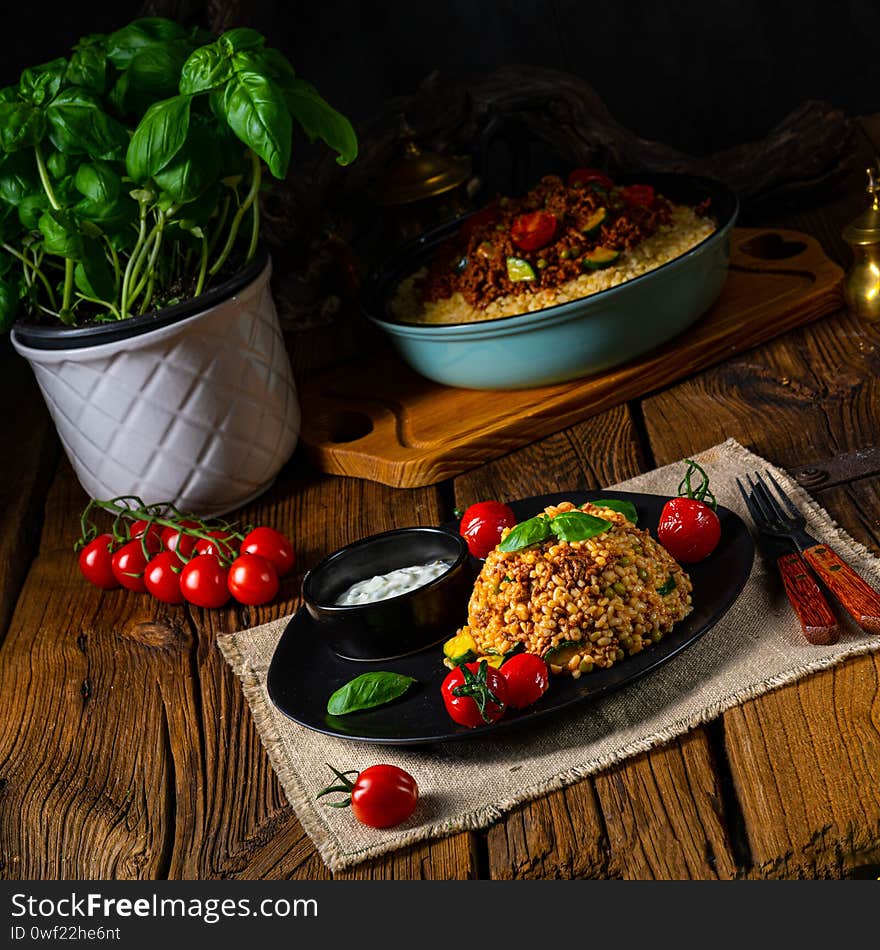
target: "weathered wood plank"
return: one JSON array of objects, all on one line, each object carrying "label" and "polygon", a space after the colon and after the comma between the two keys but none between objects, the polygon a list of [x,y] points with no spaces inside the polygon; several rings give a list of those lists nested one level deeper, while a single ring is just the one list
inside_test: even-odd
[{"label": "weathered wood plank", "polygon": [[[719,806],[720,790],[704,730],[697,730],[686,739],[627,762],[592,781],[587,780],[519,808],[488,830],[489,866],[491,877],[594,877],[665,878],[733,876],[736,867]],[[455,479],[456,501],[459,507],[484,498],[516,498],[544,492],[583,489],[607,485],[638,473],[645,465],[631,418],[625,407],[620,407]],[[634,847],[633,838],[648,832],[651,839],[642,847]],[[672,799],[679,808],[663,807]]]},{"label": "weathered wood plank", "polygon": [[[756,871],[760,876],[841,876],[847,868],[868,860],[880,844],[880,735],[876,712],[880,698],[880,657],[859,658],[744,704],[724,715],[725,744]],[[791,466],[876,442],[880,394],[880,332],[841,312],[647,400],[642,404],[646,428],[658,463],[670,462],[732,435],[778,465]],[[876,480],[868,480],[818,494],[818,498],[853,535],[878,550],[880,501]]]}]

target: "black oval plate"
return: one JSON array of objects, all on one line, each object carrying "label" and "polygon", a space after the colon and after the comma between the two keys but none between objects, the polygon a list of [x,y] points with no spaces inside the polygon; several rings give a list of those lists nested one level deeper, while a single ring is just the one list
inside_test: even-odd
[{"label": "black oval plate", "polygon": [[[303,608],[291,619],[278,644],[268,671],[267,688],[273,703],[292,720],[318,732],[363,742],[390,744],[420,744],[475,737],[522,726],[577,703],[594,698],[624,686],[673,658],[718,622],[738,597],[749,576],[754,556],[754,544],[745,523],[733,512],[719,505],[722,534],[718,548],[706,561],[686,567],[694,586],[692,613],[657,644],[604,670],[597,670],[576,680],[568,676],[552,677],[549,691],[538,702],[524,711],[511,710],[500,722],[470,730],[456,725],[445,711],[439,688],[447,672],[439,645],[394,661],[360,662],[341,659],[330,650],[321,636],[321,628]],[[403,698],[388,705],[339,717],[329,716],[325,706],[331,693],[358,674],[381,669],[409,675],[418,681]],[[532,517],[548,506],[567,500],[577,504],[600,498],[618,498],[632,501],[638,512],[640,527],[648,527],[654,535],[667,496],[597,490],[544,495],[509,503],[519,521]],[[457,524],[443,526],[455,532]]]}]

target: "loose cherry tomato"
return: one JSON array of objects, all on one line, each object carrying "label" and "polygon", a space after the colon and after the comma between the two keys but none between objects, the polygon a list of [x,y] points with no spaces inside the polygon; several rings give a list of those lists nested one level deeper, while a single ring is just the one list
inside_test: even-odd
[{"label": "loose cherry tomato", "polygon": [[87,581],[96,586],[105,589],[113,589],[118,587],[119,583],[112,569],[113,546],[114,540],[111,534],[101,534],[85,545],[79,553],[78,561],[81,572]]},{"label": "loose cherry tomato", "polygon": [[240,548],[240,542],[229,532],[217,529],[208,532],[211,539],[200,538],[195,542],[194,550],[197,555],[208,554],[219,555],[228,560],[232,560],[238,555]]},{"label": "loose cherry tomato", "polygon": [[489,206],[476,212],[466,219],[461,226],[460,231],[460,237],[465,243],[469,243],[474,234],[478,231],[495,223],[500,218],[500,213],[497,207],[493,206]]},{"label": "loose cherry tomato", "polygon": [[246,535],[241,545],[241,553],[255,554],[265,558],[273,564],[279,577],[288,573],[293,567],[295,558],[292,544],[283,534],[269,527],[263,526],[254,529]]},{"label": "loose cherry tomato", "polygon": [[471,728],[496,722],[503,717],[508,701],[508,690],[505,678],[501,672],[483,660],[458,666],[446,676],[441,686],[441,692],[447,712],[455,722]]},{"label": "loose cherry tomato", "polygon": [[146,533],[146,544],[147,548],[150,553],[155,553],[162,549],[162,540],[163,528],[154,522],[149,522],[145,520],[137,520],[132,523],[129,530],[129,536],[133,539],[138,539]]},{"label": "loose cherry tomato", "polygon": [[626,203],[632,206],[639,206],[649,208],[654,205],[656,195],[653,187],[645,184],[635,184],[626,186],[621,189],[621,193],[623,198]]},{"label": "loose cherry tomato", "polygon": [[578,168],[571,171],[567,179],[567,186],[572,187],[578,184],[586,185],[591,184],[595,184],[602,188],[609,190],[613,187],[613,183],[612,179],[602,172],[593,168]]},{"label": "loose cherry tomato", "polygon": [[161,532],[161,541],[166,550],[176,552],[183,558],[188,558],[192,553],[197,539],[191,535],[181,532],[181,528],[198,528],[200,523],[190,520],[180,521],[180,528],[167,527]]},{"label": "loose cherry tomato", "polygon": [[478,558],[484,558],[498,545],[503,527],[514,527],[518,521],[512,510],[505,504],[495,501],[486,501],[473,504],[465,512],[460,523],[460,533],[466,540],[471,554]]},{"label": "loose cherry tomato", "polygon": [[180,573],[183,567],[183,563],[175,552],[167,550],[156,554],[147,564],[144,573],[144,582],[147,592],[160,601],[171,604],[178,604],[183,603],[184,597],[181,591],[180,580]]},{"label": "loose cherry tomato", "polygon": [[[714,508],[717,503],[709,488],[709,480],[704,470],[694,461],[687,459],[689,467],[679,487],[679,497],[669,500],[662,509],[657,531],[658,539],[675,560],[681,563],[692,563],[702,560],[712,553],[718,545],[721,534],[721,525]],[[696,471],[702,479],[695,489],[691,481]]]},{"label": "loose cherry tomato", "polygon": [[556,216],[548,212],[536,211],[517,216],[511,224],[511,239],[518,248],[527,251],[537,250],[551,242],[556,232],[558,222]]},{"label": "loose cherry tomato", "polygon": [[[330,766],[340,784],[329,787],[318,793],[317,797],[334,792],[349,792],[349,797],[341,802],[334,803],[334,807],[351,806],[355,818],[363,824],[377,828],[385,828],[397,825],[409,818],[415,810],[419,796],[417,783],[409,773],[393,765],[380,764],[369,767],[361,772],[350,771],[343,773]],[[356,775],[354,782],[349,775]]]},{"label": "loose cherry tomato", "polygon": [[278,576],[273,564],[263,557],[255,554],[246,553],[239,556],[231,565],[228,576],[228,585],[230,593],[240,603],[254,606],[264,604],[272,600],[278,592],[279,584]]},{"label": "loose cherry tomato", "polygon": [[225,605],[230,597],[227,581],[227,572],[216,555],[208,554],[193,558],[184,567],[180,575],[180,587],[184,597],[190,603],[207,608],[218,608]]},{"label": "loose cherry tomato", "polygon": [[145,592],[144,573],[147,562],[142,549],[140,538],[126,542],[113,554],[111,562],[112,572],[120,585],[130,590],[141,593]]},{"label": "loose cherry tomato", "polygon": [[549,672],[546,662],[538,655],[527,653],[520,653],[509,658],[500,668],[507,685],[508,697],[508,704],[514,708],[521,709],[533,704],[549,689]]}]

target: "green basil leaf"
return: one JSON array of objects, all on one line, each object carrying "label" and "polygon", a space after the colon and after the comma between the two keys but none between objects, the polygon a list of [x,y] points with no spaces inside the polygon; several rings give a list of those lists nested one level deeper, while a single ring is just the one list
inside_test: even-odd
[{"label": "green basil leaf", "polygon": [[115,280],[113,271],[104,255],[99,241],[94,238],[84,238],[82,242],[82,259],[76,266],[74,272],[74,278],[77,288],[85,295],[99,299],[108,300],[114,299],[116,294]]},{"label": "green basil leaf", "polygon": [[16,318],[18,310],[18,297],[10,283],[4,279],[0,279],[0,332],[5,332],[10,329]]},{"label": "green basil leaf", "polygon": [[71,87],[61,92],[47,108],[46,115],[49,125],[49,137],[58,150],[67,154],[88,154],[91,158],[112,159],[120,158],[128,142],[128,135],[123,126],[105,112],[94,94],[82,89]]},{"label": "green basil leaf", "polygon": [[263,47],[266,41],[264,36],[257,31],[249,28],[236,28],[221,34],[216,44],[220,51],[230,56],[234,53],[245,50],[258,49]]},{"label": "green basil leaf", "polygon": [[44,105],[54,98],[61,88],[67,67],[67,60],[62,57],[41,65],[25,69],[21,75],[19,85],[19,96],[37,106]]},{"label": "green basil leaf", "polygon": [[108,162],[96,161],[92,163],[83,163],[78,168],[74,179],[75,187],[80,194],[96,203],[112,204],[122,192],[122,178]]},{"label": "green basil leaf", "polygon": [[[282,86],[293,81],[296,77],[295,70],[284,54],[276,48],[269,47],[264,49],[249,51],[247,55],[256,61],[259,66],[258,70],[279,82]],[[239,53],[232,57],[234,66],[238,61]]]},{"label": "green basil leaf", "polygon": [[191,42],[185,29],[170,19],[158,17],[148,17],[136,20],[110,35],[107,40],[108,57],[119,69],[126,69],[139,51],[147,47],[171,41]]},{"label": "green basil leaf", "polygon": [[283,84],[283,93],[290,113],[300,124],[311,141],[320,138],[331,148],[337,152],[337,162],[341,165],[349,165],[358,155],[358,146],[356,134],[349,120],[330,106],[310,84],[299,78]]},{"label": "green basil leaf", "polygon": [[100,34],[93,34],[80,40],[74,48],[67,68],[66,81],[74,85],[82,87],[98,94],[103,94],[106,86],[107,76],[107,66],[106,37]]},{"label": "green basil leaf", "polygon": [[41,190],[34,154],[31,150],[23,150],[0,156],[0,197],[8,204],[16,207],[29,195],[34,194]]},{"label": "green basil leaf", "polygon": [[248,71],[235,74],[226,87],[223,103],[223,108],[226,120],[236,136],[261,157],[275,177],[281,179],[285,177],[289,165],[292,143],[292,123],[281,89],[271,80],[257,73]]},{"label": "green basil leaf", "polygon": [[77,162],[70,156],[56,150],[52,149],[46,157],[46,164],[49,171],[53,178],[57,180],[73,175],[77,169]]},{"label": "green basil leaf", "polygon": [[634,504],[626,500],[612,499],[601,499],[591,503],[597,506],[605,507],[622,514],[633,524],[637,524],[638,520],[637,510]]},{"label": "green basil leaf", "polygon": [[18,101],[18,91],[17,86],[7,86],[0,89],[0,103],[11,102]]},{"label": "green basil leaf", "polygon": [[605,532],[612,526],[612,522],[580,511],[568,511],[555,516],[550,522],[550,527],[554,534],[562,540],[570,542],[587,540]]},{"label": "green basil leaf", "polygon": [[190,128],[185,143],[170,162],[160,171],[154,175],[155,182],[178,203],[185,203],[195,200],[218,179],[220,170],[220,156],[216,143],[216,137],[211,130],[200,124],[193,124]]},{"label": "green basil leaf", "polygon": [[157,103],[150,107],[133,134],[126,153],[126,166],[129,176],[136,182],[140,183],[151,177],[171,160],[184,143],[189,126],[191,99],[186,96],[177,96]]},{"label": "green basil leaf", "polygon": [[371,708],[388,703],[404,694],[416,680],[411,677],[391,672],[378,671],[363,674],[351,680],[332,694],[327,702],[327,712],[332,715],[343,715],[359,710]]},{"label": "green basil leaf", "polygon": [[194,50],[182,66],[179,89],[181,94],[190,95],[208,91],[219,87],[226,83],[233,73],[232,63],[228,57],[221,54],[215,44]]},{"label": "green basil leaf", "polygon": [[673,592],[676,588],[675,576],[671,574],[668,577],[666,582],[661,586],[657,588],[657,591],[660,596],[664,597]]},{"label": "green basil leaf", "polygon": [[549,518],[545,515],[540,515],[516,525],[501,542],[498,546],[499,551],[510,552],[517,551],[534,544],[544,541],[552,536],[552,531]]},{"label": "green basil leaf", "polygon": [[144,111],[154,102],[176,95],[183,65],[187,59],[189,50],[179,44],[175,44],[149,46],[138,51],[132,59],[126,74],[128,78],[125,94],[126,111],[133,109],[138,112]]},{"label": "green basil leaf", "polygon": [[4,151],[11,152],[29,146],[37,145],[43,138],[46,130],[46,119],[42,110],[27,102],[0,102],[0,146]]},{"label": "green basil leaf", "polygon": [[38,224],[39,229],[43,236],[43,247],[47,253],[76,260],[81,259],[83,252],[82,236],[72,214],[63,210],[50,209],[41,215]]},{"label": "green basil leaf", "polygon": [[49,208],[48,198],[45,192],[41,191],[32,194],[23,199],[18,206],[18,213],[19,219],[23,227],[30,231],[38,230],[39,221],[44,212]]}]

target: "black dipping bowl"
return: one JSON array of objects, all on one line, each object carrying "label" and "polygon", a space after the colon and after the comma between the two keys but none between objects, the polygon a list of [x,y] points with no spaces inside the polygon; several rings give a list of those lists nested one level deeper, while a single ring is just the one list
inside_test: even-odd
[{"label": "black dipping bowl", "polygon": [[[374,535],[353,543],[331,554],[304,576],[301,592],[307,609],[320,625],[327,644],[338,655],[346,659],[366,661],[384,660],[408,655],[446,639],[466,615],[473,582],[473,572],[466,542],[459,536],[438,528],[410,527]],[[361,605],[343,606],[335,604],[335,600],[356,582],[403,568],[428,563],[437,559],[454,562],[447,571],[427,584],[401,595]]]}]

